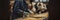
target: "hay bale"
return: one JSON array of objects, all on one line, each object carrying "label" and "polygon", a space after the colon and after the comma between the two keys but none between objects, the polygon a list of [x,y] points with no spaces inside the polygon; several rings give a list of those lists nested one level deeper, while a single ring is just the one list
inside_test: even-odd
[{"label": "hay bale", "polygon": [[23,20],[36,20],[38,19],[34,18],[28,17],[30,18],[26,18]]}]

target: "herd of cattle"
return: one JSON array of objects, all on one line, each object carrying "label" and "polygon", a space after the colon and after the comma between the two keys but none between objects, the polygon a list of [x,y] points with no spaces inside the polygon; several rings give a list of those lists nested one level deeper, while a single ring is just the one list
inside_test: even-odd
[{"label": "herd of cattle", "polygon": [[[48,11],[47,10],[46,4],[45,4],[41,2],[36,3],[32,2],[32,5],[30,9],[29,7],[29,13],[30,11],[31,15],[38,14],[40,14]],[[30,5],[31,5],[31,4],[30,3]],[[26,14],[26,13],[25,12],[25,14]]]}]

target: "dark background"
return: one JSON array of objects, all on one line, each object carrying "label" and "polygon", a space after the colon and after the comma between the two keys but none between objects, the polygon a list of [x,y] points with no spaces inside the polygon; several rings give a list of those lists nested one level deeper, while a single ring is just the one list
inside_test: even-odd
[{"label": "dark background", "polygon": [[[50,0],[47,6],[48,6],[47,9],[48,7],[49,15],[49,20],[59,20],[59,15],[60,11],[59,8],[60,8],[59,4],[59,0],[58,1],[56,0]],[[9,8],[8,5],[9,7],[9,0],[1,0],[0,3],[1,1],[0,6],[0,10],[1,8],[0,13],[1,11],[0,18],[3,20],[11,20],[9,18],[10,14],[9,10],[8,12]]]}]

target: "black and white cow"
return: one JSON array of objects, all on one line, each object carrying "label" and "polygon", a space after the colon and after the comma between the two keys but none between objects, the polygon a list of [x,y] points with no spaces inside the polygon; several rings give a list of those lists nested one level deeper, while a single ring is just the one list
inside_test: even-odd
[{"label": "black and white cow", "polygon": [[46,11],[47,9],[46,4],[45,4],[41,2],[37,2],[39,3],[32,2],[33,7],[32,10],[37,13],[41,12],[39,13]]}]

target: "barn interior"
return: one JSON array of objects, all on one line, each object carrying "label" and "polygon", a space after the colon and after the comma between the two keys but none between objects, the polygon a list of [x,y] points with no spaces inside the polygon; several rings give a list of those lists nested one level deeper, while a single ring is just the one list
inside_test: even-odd
[{"label": "barn interior", "polygon": [[[21,4],[24,1],[22,0],[22,2],[20,0],[10,0],[10,4],[9,7],[11,8],[9,10],[11,12],[10,20],[48,20],[49,13],[47,9],[48,1],[45,0],[40,0],[39,2],[35,2],[33,1],[31,2],[31,0],[25,0],[25,3],[26,3],[25,5],[27,4],[27,7],[28,7],[30,13],[22,11],[22,12],[17,13],[17,15],[13,15],[14,13],[13,12],[14,12],[14,9],[16,2],[19,2]],[[38,9],[35,9],[35,7],[38,7]],[[36,6],[35,4],[37,4]],[[36,10],[38,10],[37,12]],[[24,6],[24,3],[23,6]],[[12,15],[13,15],[13,16]],[[13,18],[14,17],[14,18]]]}]

